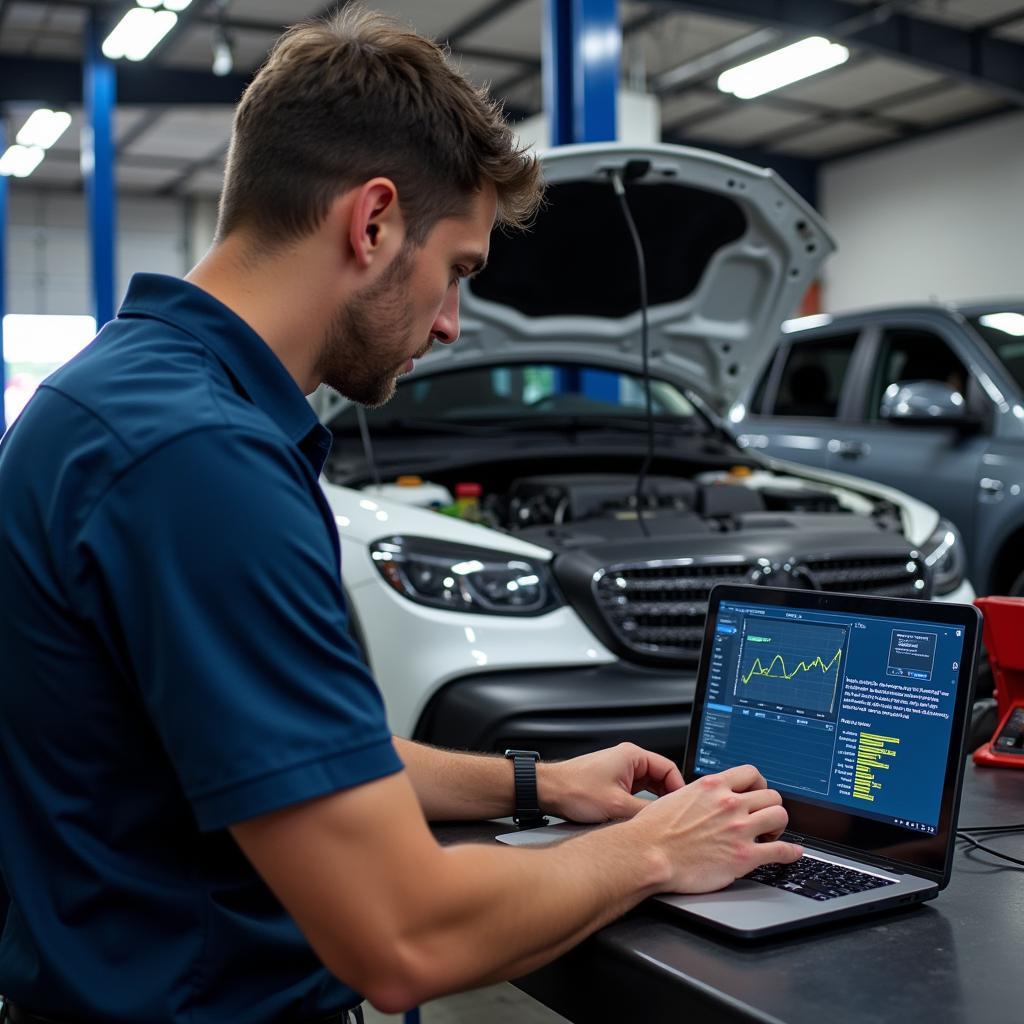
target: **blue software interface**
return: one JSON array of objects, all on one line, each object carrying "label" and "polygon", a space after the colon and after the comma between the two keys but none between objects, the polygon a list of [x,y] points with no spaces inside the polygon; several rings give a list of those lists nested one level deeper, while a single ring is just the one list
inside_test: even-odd
[{"label": "blue software interface", "polygon": [[697,773],[712,773],[742,763],[754,763],[774,788],[809,802],[837,808],[916,831],[936,833],[964,639],[962,626],[722,601],[714,627],[703,716],[695,762]]}]

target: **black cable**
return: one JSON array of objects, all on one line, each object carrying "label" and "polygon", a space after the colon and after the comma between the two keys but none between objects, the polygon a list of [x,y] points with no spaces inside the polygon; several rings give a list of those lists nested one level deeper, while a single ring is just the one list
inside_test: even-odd
[{"label": "black cable", "polygon": [[645,538],[650,536],[644,517],[643,498],[644,482],[655,455],[655,432],[649,363],[648,303],[646,264],[640,236],[626,198],[622,175],[618,170],[611,172],[611,181],[634,245],[638,270],[640,299],[642,370],[648,431],[646,455],[637,477],[635,496],[638,521]]},{"label": "black cable", "polygon": [[362,406],[357,404],[356,413],[365,457],[374,482],[379,491],[381,487],[381,480],[379,472],[374,456],[365,410]]},{"label": "black cable", "polygon": [[963,826],[957,829],[957,833],[1009,833],[1024,832],[1024,823],[1018,824],[994,825]]},{"label": "black cable", "polygon": [[[1024,859],[1014,857],[996,850],[989,846],[976,840],[969,834],[963,830],[957,830],[956,834],[957,838],[961,839],[968,843],[971,847],[979,850],[985,853],[1018,866],[1024,869]],[[1000,832],[1009,831],[1014,831],[1011,829],[1004,830],[999,829]],[[971,830],[974,831],[981,831],[981,829]]]}]

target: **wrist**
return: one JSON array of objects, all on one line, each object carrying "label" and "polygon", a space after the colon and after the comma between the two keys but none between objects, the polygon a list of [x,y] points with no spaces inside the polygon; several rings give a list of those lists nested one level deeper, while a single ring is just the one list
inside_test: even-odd
[{"label": "wrist", "polygon": [[554,771],[556,764],[539,761],[536,766],[537,772],[537,785],[539,805],[542,813],[550,813],[560,817],[555,797],[557,772]]},{"label": "wrist", "polygon": [[632,848],[631,853],[640,873],[639,883],[643,888],[645,897],[669,891],[674,877],[672,863],[667,853],[654,842],[648,829],[642,819],[642,814],[614,826],[627,834]]},{"label": "wrist", "polygon": [[537,783],[539,804],[542,813],[549,814],[562,818],[566,817],[564,810],[566,805],[567,787],[567,781],[565,769],[566,762],[537,762]]}]

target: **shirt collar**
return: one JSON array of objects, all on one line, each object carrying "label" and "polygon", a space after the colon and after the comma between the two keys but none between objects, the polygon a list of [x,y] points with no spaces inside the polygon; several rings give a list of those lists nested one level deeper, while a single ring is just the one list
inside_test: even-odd
[{"label": "shirt collar", "polygon": [[329,452],[331,433],[322,425],[297,384],[265,341],[235,312],[208,293],[187,281],[172,276],[138,272],[132,278],[117,317],[148,317],[162,321],[183,330],[204,344],[228,370],[245,396],[269,416],[303,453],[319,475]]}]

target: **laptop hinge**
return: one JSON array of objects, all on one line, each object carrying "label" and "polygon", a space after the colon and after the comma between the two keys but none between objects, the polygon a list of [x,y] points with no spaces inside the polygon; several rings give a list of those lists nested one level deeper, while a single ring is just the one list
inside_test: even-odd
[{"label": "laptop hinge", "polygon": [[794,842],[851,859],[860,861],[883,869],[895,874],[909,874],[941,883],[942,873],[931,869],[901,861],[896,861],[873,852],[866,851],[841,844],[799,834],[787,830],[781,838]]}]

